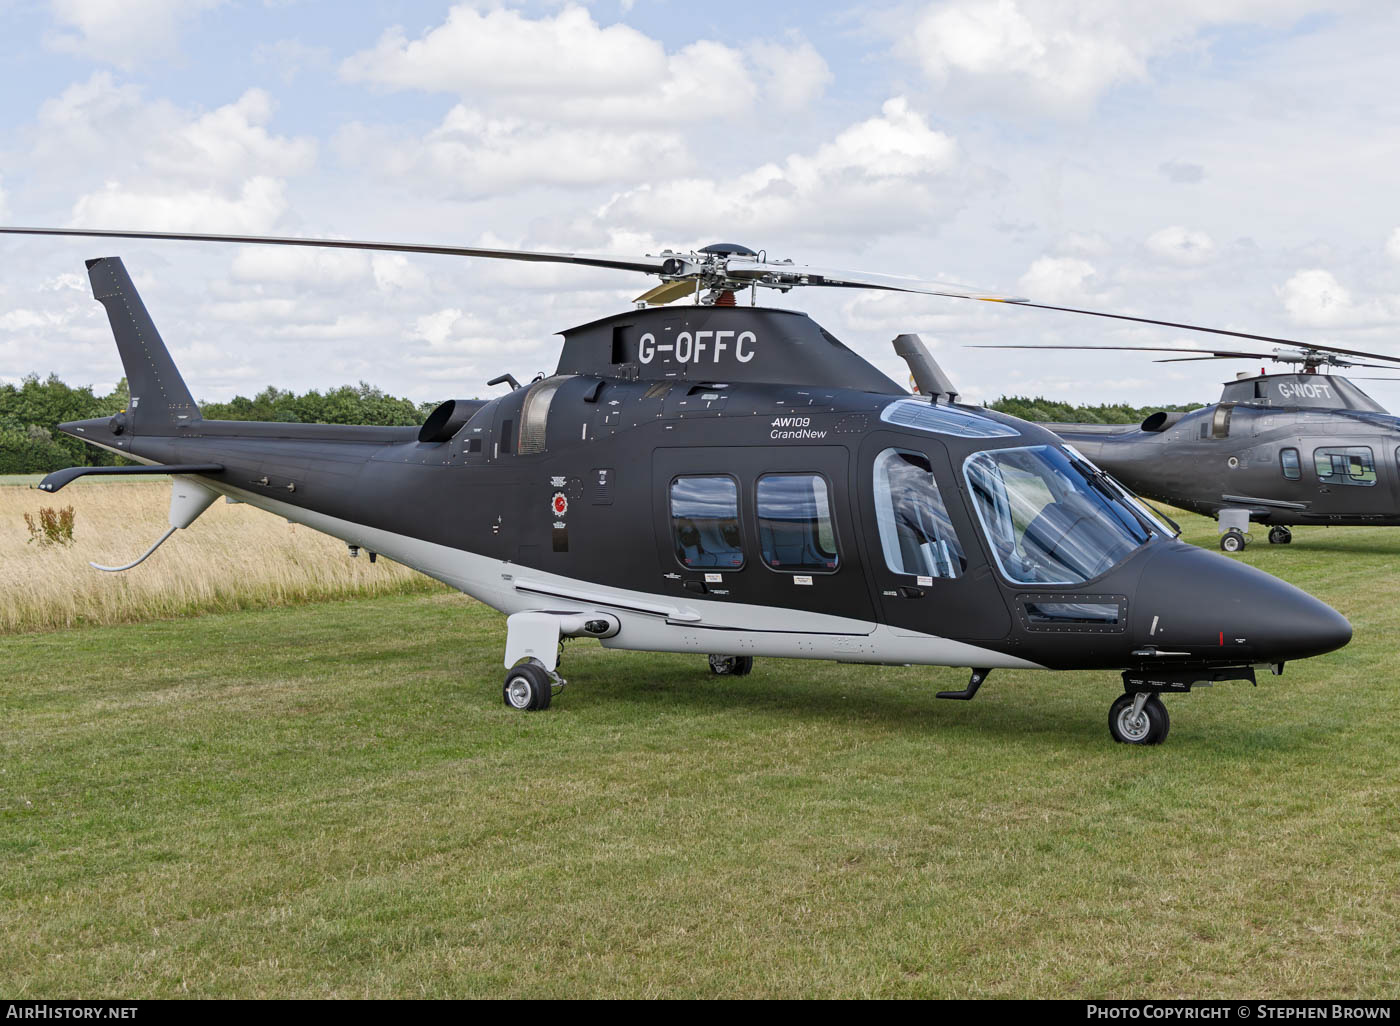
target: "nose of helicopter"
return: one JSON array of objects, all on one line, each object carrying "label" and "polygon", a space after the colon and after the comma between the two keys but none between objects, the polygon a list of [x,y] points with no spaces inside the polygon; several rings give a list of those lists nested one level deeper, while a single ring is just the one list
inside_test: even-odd
[{"label": "nose of helicopter", "polygon": [[1350,623],[1331,607],[1290,584],[1262,571],[1202,549],[1184,545],[1163,551],[1146,566],[1140,583],[1138,615],[1133,618],[1137,644],[1163,652],[1180,652],[1208,660],[1266,663],[1283,662],[1322,654],[1345,646],[1353,636]]}]

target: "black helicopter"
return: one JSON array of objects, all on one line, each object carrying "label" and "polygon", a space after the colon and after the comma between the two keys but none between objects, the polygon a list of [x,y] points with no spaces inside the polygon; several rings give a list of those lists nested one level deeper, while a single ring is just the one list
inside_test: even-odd
[{"label": "black helicopter", "polygon": [[[1153,744],[1165,739],[1170,721],[1159,695],[1226,680],[1254,680],[1254,669],[1325,653],[1348,643],[1352,628],[1336,611],[1279,579],[1183,543],[1134,496],[1045,428],[956,402],[956,391],[914,335],[895,340],[925,394],[912,397],[801,312],[735,304],[738,290],[814,286],[887,289],[994,299],[955,289],[773,262],[734,244],[638,258],[301,239],[0,228],[11,233],[171,238],[386,250],[581,264],[648,273],[662,279],[637,308],[567,330],[556,373],[510,390],[494,400],[447,400],[418,428],[205,421],[118,258],[87,260],[94,295],[107,311],[131,390],[130,408],[114,417],[64,424],[61,430],[146,466],[70,469],[49,475],[40,486],[52,492],[84,474],[173,474],[169,535],[190,524],[219,496],[253,505],[415,568],[508,614],[503,699],[516,710],[544,709],[564,682],[557,671],[562,638],[594,637],[606,647],[703,654],[715,674],[746,674],[759,656],[973,667],[968,687],[938,697],[971,700],[992,668],[1121,669],[1124,688],[1109,710],[1110,732],[1120,743]],[[645,306],[684,297],[694,305]]]},{"label": "black helicopter", "polygon": [[[1141,496],[1217,518],[1222,550],[1233,553],[1246,548],[1251,522],[1269,525],[1268,542],[1287,545],[1292,539],[1289,525],[1400,525],[1400,418],[1394,417],[1347,377],[1318,371],[1333,367],[1395,368],[1400,358],[1309,343],[1290,343],[1269,353],[1130,346],[987,346],[982,348],[1117,350],[1195,353],[1155,362],[1250,359],[1299,365],[1294,373],[1242,373],[1225,384],[1219,402],[1190,412],[1156,412],[1135,426],[1045,424]],[[1359,362],[1356,358],[1387,361],[1379,364]]]}]

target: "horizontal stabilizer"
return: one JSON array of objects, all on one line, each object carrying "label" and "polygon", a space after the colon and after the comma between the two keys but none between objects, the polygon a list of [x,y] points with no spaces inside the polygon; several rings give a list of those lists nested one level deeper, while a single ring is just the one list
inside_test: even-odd
[{"label": "horizontal stabilizer", "polygon": [[71,467],[48,474],[39,484],[39,489],[48,492],[56,492],[79,477],[92,475],[105,476],[128,476],[184,474],[220,474],[225,468],[219,464],[181,464],[177,465],[123,466],[119,467]]}]

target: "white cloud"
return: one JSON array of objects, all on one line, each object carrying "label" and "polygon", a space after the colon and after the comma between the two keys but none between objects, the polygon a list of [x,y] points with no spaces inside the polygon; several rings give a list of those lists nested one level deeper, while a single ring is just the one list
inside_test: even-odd
[{"label": "white cloud", "polygon": [[341,64],[342,77],[397,89],[410,88],[457,94],[478,103],[487,95],[518,112],[560,121],[616,121],[666,123],[677,117],[696,118],[728,114],[751,103],[756,91],[740,52],[718,43],[701,40],[668,55],[661,43],[624,24],[600,26],[585,8],[570,3],[554,16],[535,19],[501,7],[482,12],[464,4],[452,7],[444,23],[410,42],[399,27],[386,32],[372,49],[353,55]]},{"label": "white cloud", "polygon": [[140,87],[117,83],[109,72],[97,72],[84,82],[75,83],[39,107],[34,157],[46,163],[86,163],[97,154],[121,154],[117,164],[102,166],[105,174],[139,168],[145,175],[197,185],[239,183],[254,175],[283,176],[305,172],[314,165],[317,150],[313,140],[272,135],[267,127],[276,109],[272,97],[261,89],[249,89],[233,102],[201,114],[162,100],[144,101]]},{"label": "white cloud", "polygon": [[1180,266],[1198,266],[1208,262],[1215,256],[1215,244],[1207,233],[1178,226],[1170,226],[1153,233],[1146,241],[1147,248],[1156,258]]},{"label": "white cloud", "polygon": [[7,199],[7,195],[3,186],[3,179],[0,179],[0,221],[8,220],[9,210]]},{"label": "white cloud", "polygon": [[941,85],[956,77],[1010,80],[1054,107],[1081,108],[1092,102],[1105,87],[1119,80],[1145,77],[1143,57],[1124,41],[1077,24],[1047,25],[1041,8],[1024,9],[1014,0],[968,0],[957,3],[931,5],[915,24],[911,38],[907,43],[929,80]]},{"label": "white cloud", "polygon": [[386,179],[431,185],[433,190],[457,198],[480,197],[533,185],[576,187],[603,184],[622,185],[652,176],[657,165],[673,169],[690,164],[681,136],[673,132],[559,128],[516,117],[494,118],[460,104],[451,109],[441,124],[421,138],[409,137],[388,128],[351,124],[339,133],[336,141],[339,154],[347,162],[369,167]]},{"label": "white cloud", "polygon": [[238,248],[231,266],[231,277],[237,281],[258,283],[267,282],[298,287],[329,288],[334,289],[364,281],[370,275],[370,258],[361,251],[273,246],[244,246]]},{"label": "white cloud", "polygon": [[960,180],[961,156],[956,140],[934,129],[901,96],[884,102],[881,115],[851,126],[810,154],[791,154],[780,164],[768,163],[726,180],[703,178],[677,179],[637,188],[612,199],[602,214],[611,223],[686,234],[724,232],[741,229],[749,233],[873,233],[898,229],[926,231],[948,217],[959,205],[967,186]]},{"label": "white cloud", "polygon": [[268,232],[287,209],[284,183],[263,175],[246,180],[236,194],[214,189],[169,190],[146,186],[126,187],[113,181],[79,198],[73,207],[72,225],[86,227],[129,228],[133,226],[152,230],[217,232],[255,234]]},{"label": "white cloud", "polygon": [[1082,302],[1095,296],[1099,291],[1095,288],[1097,273],[1095,267],[1087,261],[1076,257],[1058,257],[1044,256],[1035,260],[1018,282],[1022,295],[1034,302],[1057,304]]},{"label": "white cloud", "polygon": [[22,308],[7,311],[0,315],[0,331],[16,333],[38,329],[49,329],[63,326],[68,318],[62,313],[50,311],[39,311]]},{"label": "white cloud", "polygon": [[1396,227],[1391,233],[1386,244],[1386,251],[1388,256],[1393,260],[1400,262],[1400,227]]},{"label": "white cloud", "polygon": [[1197,184],[1205,178],[1205,169],[1201,164],[1172,160],[1160,164],[1158,170],[1167,180],[1176,184]]},{"label": "white cloud", "polygon": [[927,4],[910,31],[901,25],[895,51],[916,61],[932,83],[1011,102],[1024,109],[1027,100],[1057,113],[1085,113],[1110,86],[1149,79],[1151,61],[1196,45],[1201,33],[1215,26],[1247,21],[1286,24],[1317,5],[1306,0],[1181,0],[1168,4],[1124,4],[1119,0],[940,0]]},{"label": "white cloud", "polygon": [[1319,268],[1296,271],[1277,292],[1289,317],[1295,323],[1316,328],[1341,328],[1362,326],[1387,322],[1400,316],[1400,304],[1394,297],[1359,300],[1329,271]]},{"label": "white cloud", "polygon": [[272,136],[266,128],[275,108],[272,98],[261,89],[250,89],[237,100],[178,126],[160,138],[150,140],[149,167],[167,176],[200,182],[211,178],[224,181],[244,180],[250,176],[287,176],[307,171],[315,161],[316,146],[312,140]]},{"label": "white cloud", "polygon": [[406,255],[394,253],[377,253],[371,259],[372,273],[378,288],[385,292],[399,291],[410,292],[422,291],[430,285],[430,280],[427,274],[410,262]]},{"label": "white cloud", "polygon": [[789,47],[767,42],[759,42],[749,47],[749,53],[757,69],[763,84],[763,93],[782,111],[792,111],[800,109],[819,97],[834,78],[825,60],[808,42],[800,41]]},{"label": "white cloud", "polygon": [[190,111],[163,100],[145,101],[138,86],[117,83],[108,72],[99,72],[40,105],[33,156],[37,164],[105,175],[102,186],[85,193],[73,204],[72,223],[88,227],[145,227],[178,230],[267,231],[287,209],[286,178],[308,172],[315,165],[316,149],[313,140],[275,135],[268,130],[276,105],[264,90],[249,89],[233,102],[206,112]]},{"label": "white cloud", "polygon": [[1057,252],[1064,255],[1087,257],[1104,257],[1112,251],[1112,244],[1102,234],[1095,232],[1070,232],[1063,237],[1056,246]]},{"label": "white cloud", "polygon": [[88,294],[89,284],[86,278],[75,273],[62,273],[44,281],[39,286],[40,290],[52,292],[74,291],[84,295]]},{"label": "white cloud", "polygon": [[49,43],[54,49],[104,61],[128,68],[146,57],[166,55],[175,51],[180,23],[217,5],[220,0],[50,0],[53,17],[66,29],[50,36]]}]

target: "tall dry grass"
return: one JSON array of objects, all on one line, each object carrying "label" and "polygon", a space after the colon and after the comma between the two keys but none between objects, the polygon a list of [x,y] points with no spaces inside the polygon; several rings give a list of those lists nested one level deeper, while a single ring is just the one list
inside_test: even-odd
[{"label": "tall dry grass", "polygon": [[[103,573],[88,566],[88,560],[115,566],[135,558],[168,528],[169,482],[116,483],[92,481],[75,483],[56,496],[23,486],[0,485],[0,633],[14,633],[91,623],[104,624],[340,598],[433,590],[442,586],[382,557],[372,565],[365,554],[351,560],[342,542],[243,504],[229,505],[220,499],[187,529],[178,531],[141,566],[120,574]],[[23,514],[70,504],[76,511],[73,546],[31,544]]]}]

